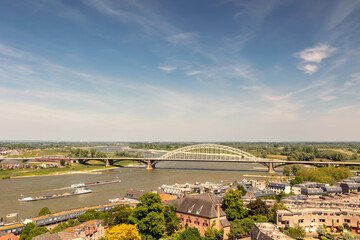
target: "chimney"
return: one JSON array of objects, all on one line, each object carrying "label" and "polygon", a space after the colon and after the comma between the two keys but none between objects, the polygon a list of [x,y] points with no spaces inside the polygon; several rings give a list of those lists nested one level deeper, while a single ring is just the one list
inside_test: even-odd
[{"label": "chimney", "polygon": [[187,196],[187,191],[184,191],[184,198],[188,197]]},{"label": "chimney", "polygon": [[216,204],[216,207],[217,217],[220,218],[220,204]]}]

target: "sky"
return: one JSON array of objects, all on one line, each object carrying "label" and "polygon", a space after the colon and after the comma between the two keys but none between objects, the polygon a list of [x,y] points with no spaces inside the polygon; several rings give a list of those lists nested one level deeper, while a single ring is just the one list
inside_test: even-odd
[{"label": "sky", "polygon": [[182,0],[74,0],[2,0],[0,10],[0,140],[110,141],[360,141],[360,1],[315,0],[311,1],[263,0]]}]

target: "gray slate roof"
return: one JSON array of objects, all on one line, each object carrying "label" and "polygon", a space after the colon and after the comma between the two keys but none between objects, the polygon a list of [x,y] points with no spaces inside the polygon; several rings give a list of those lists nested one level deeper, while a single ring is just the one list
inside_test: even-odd
[{"label": "gray slate roof", "polygon": [[[191,195],[185,198],[173,200],[171,201],[167,201],[166,204],[174,204],[177,208],[177,212],[206,218],[215,218],[217,217],[216,206],[217,204],[221,204],[221,198],[217,198],[208,193],[203,194]],[[220,216],[226,216],[225,212],[220,208]]]}]

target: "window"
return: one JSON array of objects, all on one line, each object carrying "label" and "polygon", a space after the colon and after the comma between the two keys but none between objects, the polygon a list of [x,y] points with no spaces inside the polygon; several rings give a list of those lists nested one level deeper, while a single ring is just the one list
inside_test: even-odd
[{"label": "window", "polygon": [[320,224],[321,223],[325,223],[325,219],[319,219]]},{"label": "window", "polygon": [[351,222],[350,219],[344,219],[345,224],[346,223],[350,223]]},{"label": "window", "polygon": [[330,213],[330,216],[333,216],[333,213]]},{"label": "window", "polygon": [[304,219],[300,219],[299,218],[298,223],[303,223],[304,221]]},{"label": "window", "polygon": [[328,214],[329,213],[324,213],[324,216],[327,216]]}]

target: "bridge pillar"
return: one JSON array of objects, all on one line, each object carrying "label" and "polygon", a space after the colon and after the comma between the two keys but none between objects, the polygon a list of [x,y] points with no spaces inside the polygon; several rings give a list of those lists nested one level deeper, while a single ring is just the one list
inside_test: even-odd
[{"label": "bridge pillar", "polygon": [[105,167],[106,166],[113,166],[113,160],[111,159],[106,159]]},{"label": "bridge pillar", "polygon": [[274,165],[271,161],[268,165],[268,172],[271,174],[275,173],[274,166]]},{"label": "bridge pillar", "polygon": [[154,160],[147,160],[147,168],[146,169],[148,170],[155,169],[155,164],[158,163]]}]

